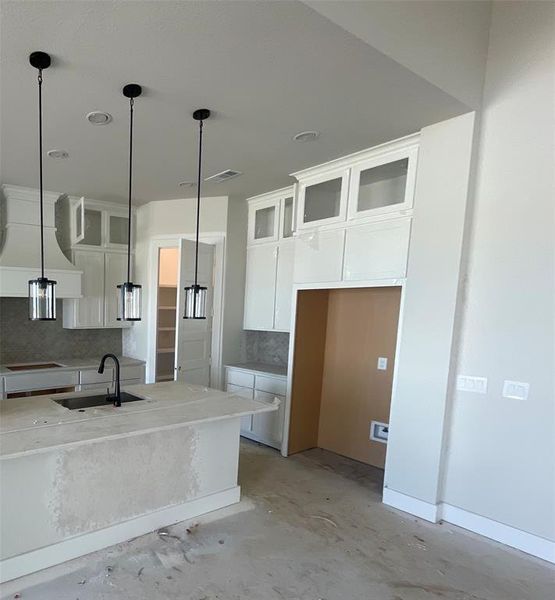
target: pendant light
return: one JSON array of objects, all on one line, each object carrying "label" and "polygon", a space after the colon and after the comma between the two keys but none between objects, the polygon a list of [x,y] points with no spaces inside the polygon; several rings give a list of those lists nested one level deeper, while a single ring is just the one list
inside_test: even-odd
[{"label": "pendant light", "polygon": [[193,114],[193,118],[199,122],[199,140],[197,198],[196,233],[195,258],[195,269],[194,284],[184,288],[185,294],[185,302],[184,319],[206,319],[206,308],[207,288],[198,284],[198,265],[199,243],[200,216],[202,156],[203,121],[210,117],[210,110],[206,109],[198,109]]},{"label": "pendant light", "polygon": [[132,186],[133,117],[134,109],[134,99],[142,94],[142,89],[140,85],[136,84],[129,84],[123,87],[123,95],[129,99],[130,109],[129,159],[128,205],[128,238],[127,261],[127,278],[125,282],[117,286],[118,290],[118,321],[141,321],[141,305],[142,285],[131,283],[131,232],[132,214],[131,210]]},{"label": "pendant light", "polygon": [[29,310],[29,320],[56,320],[56,307],[55,290],[56,282],[45,277],[44,268],[44,229],[43,206],[43,155],[42,132],[42,71],[51,65],[51,57],[45,52],[37,51],[30,54],[29,59],[30,64],[38,70],[38,100],[39,148],[39,176],[40,198],[40,248],[41,276],[28,282]]}]

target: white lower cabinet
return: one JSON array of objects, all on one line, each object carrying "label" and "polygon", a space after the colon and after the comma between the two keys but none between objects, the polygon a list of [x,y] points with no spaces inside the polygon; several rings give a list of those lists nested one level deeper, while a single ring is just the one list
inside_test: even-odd
[{"label": "white lower cabinet", "polygon": [[346,230],[346,235],[343,280],[354,281],[390,278],[404,278],[406,274],[410,233],[411,218],[386,221],[351,227]]},{"label": "white lower cabinet", "polygon": [[[280,401],[279,410],[241,418],[241,435],[277,449],[281,449],[283,434],[287,381],[285,376],[246,370],[241,368],[226,367],[226,390],[244,397],[272,404],[276,398]],[[232,382],[241,382],[241,386]]]},{"label": "white lower cabinet", "polygon": [[332,282],[341,281],[345,228],[320,231],[316,230],[312,232],[300,235],[296,238],[295,251],[295,258],[294,281],[298,283],[309,283]]}]

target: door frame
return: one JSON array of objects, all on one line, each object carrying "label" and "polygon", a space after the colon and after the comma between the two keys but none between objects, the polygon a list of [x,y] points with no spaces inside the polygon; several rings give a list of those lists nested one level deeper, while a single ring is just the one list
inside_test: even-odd
[{"label": "door frame", "polygon": [[[216,232],[212,233],[200,233],[199,241],[214,246],[214,288],[210,378],[212,388],[222,389],[222,373],[223,369],[222,358],[224,291],[225,245],[225,233]],[[175,247],[179,248],[181,239],[196,241],[195,233],[183,233],[157,236],[151,239],[149,244],[148,289],[148,295],[146,311],[147,319],[147,344],[146,383],[155,383],[157,324],[157,298],[159,267],[158,257],[159,249]],[[183,289],[178,280],[178,288],[177,307],[181,304]],[[178,328],[176,326],[176,349],[175,358],[177,361],[177,350]],[[182,318],[178,311],[175,318]],[[181,266],[178,262],[178,274]]]}]

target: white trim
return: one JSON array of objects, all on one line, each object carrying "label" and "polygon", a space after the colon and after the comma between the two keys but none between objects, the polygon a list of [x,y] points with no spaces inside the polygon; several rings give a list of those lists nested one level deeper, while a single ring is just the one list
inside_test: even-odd
[{"label": "white trim", "polygon": [[5,582],[67,561],[131,539],[170,525],[237,503],[240,499],[240,486],[235,487],[174,506],[149,513],[133,519],[102,529],[71,538],[64,541],[0,561],[1,575],[1,582]]},{"label": "white trim", "polygon": [[424,501],[404,494],[388,488],[384,488],[382,501],[385,504],[396,509],[412,514],[430,522],[435,523],[439,522],[439,509],[438,505],[429,503]]},{"label": "white trim", "polygon": [[444,521],[536,557],[555,564],[555,541],[550,540],[524,531],[446,503],[433,504],[384,487],[382,500],[384,504],[434,523]]},{"label": "white trim", "polygon": [[493,540],[509,546],[549,562],[555,563],[555,542],[496,521],[448,504],[442,503],[439,507],[439,515],[440,519]]}]

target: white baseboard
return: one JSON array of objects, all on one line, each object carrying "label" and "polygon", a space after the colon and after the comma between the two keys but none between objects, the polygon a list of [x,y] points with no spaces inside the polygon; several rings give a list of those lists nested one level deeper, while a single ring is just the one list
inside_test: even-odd
[{"label": "white baseboard", "polygon": [[438,506],[393,490],[388,488],[383,488],[383,503],[389,506],[414,515],[436,524],[439,520],[438,515]]},{"label": "white baseboard", "polygon": [[0,582],[5,582],[67,561],[134,538],[156,530],[239,502],[240,498],[240,486],[235,487],[181,504],[158,510],[112,526],[65,540],[61,542],[20,555],[6,559],[0,562]]},{"label": "white baseboard", "polygon": [[555,542],[498,522],[445,503],[435,505],[384,487],[383,494],[383,503],[431,522],[436,523],[442,520],[478,534],[549,562],[555,563]]},{"label": "white baseboard", "polygon": [[451,505],[443,503],[440,507],[439,517],[445,521],[509,546],[549,562],[555,563],[555,542],[529,533]]}]

